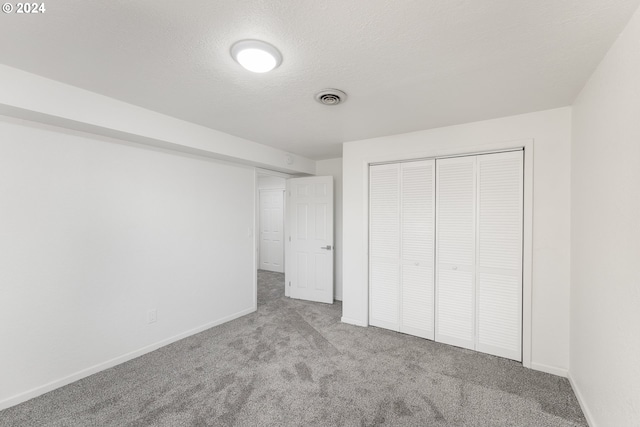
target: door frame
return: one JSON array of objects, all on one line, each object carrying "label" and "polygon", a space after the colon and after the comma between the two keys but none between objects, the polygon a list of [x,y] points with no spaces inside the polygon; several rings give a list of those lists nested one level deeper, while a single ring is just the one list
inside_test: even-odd
[{"label": "door frame", "polygon": [[[411,156],[387,154],[382,156],[368,157],[362,161],[363,193],[363,208],[365,212],[365,220],[362,225],[364,238],[363,244],[366,255],[363,260],[362,269],[367,286],[366,291],[361,297],[365,299],[367,309],[365,326],[369,326],[369,218],[369,166],[373,164],[394,163],[399,162],[463,156],[522,149],[524,158],[523,234],[522,321],[522,365],[531,369],[532,335],[532,280],[533,234],[533,175],[534,139],[521,139],[463,147],[453,147],[442,149],[426,149],[420,152],[415,152]],[[348,323],[355,323],[348,318],[341,321]]]}]

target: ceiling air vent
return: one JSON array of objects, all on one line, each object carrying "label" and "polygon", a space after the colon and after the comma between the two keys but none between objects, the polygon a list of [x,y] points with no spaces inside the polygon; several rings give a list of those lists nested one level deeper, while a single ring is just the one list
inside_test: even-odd
[{"label": "ceiling air vent", "polygon": [[330,106],[337,105],[346,101],[347,95],[346,93],[340,90],[336,89],[325,89],[315,95],[315,98],[319,103]]}]

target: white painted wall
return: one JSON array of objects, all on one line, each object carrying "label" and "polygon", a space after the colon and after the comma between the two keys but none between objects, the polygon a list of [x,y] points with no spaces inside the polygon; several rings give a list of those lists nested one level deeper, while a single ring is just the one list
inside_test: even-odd
[{"label": "white painted wall", "polygon": [[343,269],[343,246],[342,248],[343,233],[342,229],[343,217],[342,182],[342,166],[344,165],[341,158],[316,161],[316,175],[321,176],[333,176],[334,180],[334,244],[335,248],[334,253],[334,295],[335,299],[342,301],[343,297],[342,281]]},{"label": "white painted wall", "polygon": [[638,266],[640,254],[640,9],[635,14],[575,101],[573,112],[572,173],[571,349],[570,377],[591,426],[625,426],[640,425],[640,273]]},{"label": "white painted wall", "polygon": [[343,150],[344,191],[343,282],[343,321],[365,325],[368,321],[366,269],[367,252],[366,241],[366,225],[368,208],[364,199],[368,186],[367,162],[372,161],[386,161],[440,155],[452,150],[468,150],[502,141],[534,139],[533,244],[532,324],[531,360],[533,368],[565,376],[569,366],[570,212],[570,170],[571,108],[557,109],[473,123],[354,142],[344,143]]},{"label": "white painted wall", "polygon": [[[254,169],[128,143],[7,118],[0,119],[0,410],[188,335],[255,310],[255,265],[253,240],[255,179]],[[147,311],[156,308],[157,323],[147,324]]]},{"label": "white painted wall", "polygon": [[281,177],[276,176],[262,175],[258,175],[258,189],[280,189],[284,190],[286,187],[286,179]]}]

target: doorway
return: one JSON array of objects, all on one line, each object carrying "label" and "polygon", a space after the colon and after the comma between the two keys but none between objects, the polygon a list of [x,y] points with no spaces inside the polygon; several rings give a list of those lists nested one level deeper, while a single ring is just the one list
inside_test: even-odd
[{"label": "doorway", "polygon": [[273,171],[256,169],[256,225],[255,242],[256,246],[257,304],[261,305],[274,298],[278,298],[285,293],[285,256],[284,235],[285,213],[285,200],[286,180],[290,175]]},{"label": "doorway", "polygon": [[258,217],[259,227],[258,231],[259,235],[259,269],[279,273],[284,273],[284,189],[259,189],[259,213]]}]

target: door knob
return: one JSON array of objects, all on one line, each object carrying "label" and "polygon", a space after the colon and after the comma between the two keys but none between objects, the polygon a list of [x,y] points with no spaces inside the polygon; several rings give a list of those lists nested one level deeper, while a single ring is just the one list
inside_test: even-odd
[{"label": "door knob", "polygon": [[332,246],[330,245],[326,245],[328,246],[321,247],[321,249],[330,250],[332,249]]}]

